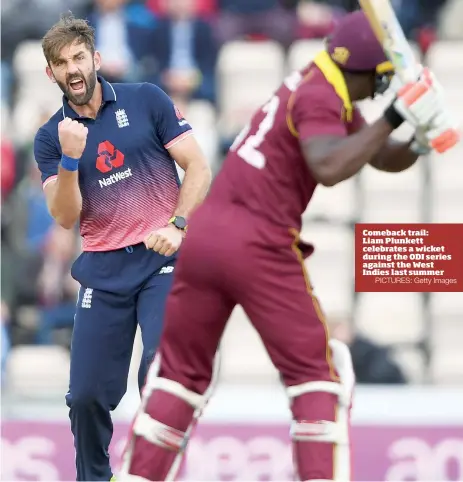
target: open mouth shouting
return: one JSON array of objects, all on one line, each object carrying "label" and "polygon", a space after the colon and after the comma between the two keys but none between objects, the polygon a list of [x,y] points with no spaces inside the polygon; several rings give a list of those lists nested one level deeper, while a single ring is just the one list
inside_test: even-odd
[{"label": "open mouth shouting", "polygon": [[85,83],[83,79],[81,78],[77,78],[79,79],[74,79],[69,82],[69,86],[72,93],[77,96],[81,95],[85,93]]}]

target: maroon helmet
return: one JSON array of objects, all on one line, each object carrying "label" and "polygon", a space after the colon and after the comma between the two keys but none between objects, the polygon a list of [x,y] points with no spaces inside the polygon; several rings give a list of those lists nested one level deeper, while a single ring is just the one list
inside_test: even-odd
[{"label": "maroon helmet", "polygon": [[363,72],[374,71],[381,74],[394,71],[393,66],[388,60],[381,45],[377,39],[369,22],[363,11],[359,10],[345,16],[339,23],[328,40],[327,45],[327,49],[333,61],[343,70],[353,72]]}]

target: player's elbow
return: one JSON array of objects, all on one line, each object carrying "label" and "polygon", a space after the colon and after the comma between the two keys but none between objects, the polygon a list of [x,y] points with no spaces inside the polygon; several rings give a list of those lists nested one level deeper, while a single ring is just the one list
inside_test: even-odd
[{"label": "player's elbow", "polygon": [[80,211],[70,211],[64,212],[52,206],[51,205],[49,210],[51,215],[58,224],[65,229],[69,230],[74,228],[80,216]]},{"label": "player's elbow", "polygon": [[62,227],[67,230],[70,230],[74,228],[76,224],[77,220],[71,220],[65,219],[67,220],[57,220],[58,224]]},{"label": "player's elbow", "polygon": [[313,177],[317,183],[322,185],[326,187],[331,187],[335,185],[340,181],[338,173],[333,170],[328,168],[324,166],[325,167],[315,169],[311,169]]},{"label": "player's elbow", "polygon": [[319,177],[318,181],[319,183],[320,184],[326,187],[332,187],[340,182],[340,181],[336,176],[332,175],[326,175],[328,176],[323,176]]},{"label": "player's elbow", "polygon": [[327,187],[331,187],[344,180],[340,167],[343,165],[338,162],[339,154],[338,149],[334,149],[339,145],[339,139],[330,137],[325,138],[318,138],[305,141],[302,144],[305,161],[312,176],[317,183]]},{"label": "player's elbow", "polygon": [[62,227],[67,230],[69,230],[73,229],[77,222],[78,218],[78,216],[72,217],[68,216],[64,216],[56,215],[54,217],[52,213],[53,217],[58,224]]}]

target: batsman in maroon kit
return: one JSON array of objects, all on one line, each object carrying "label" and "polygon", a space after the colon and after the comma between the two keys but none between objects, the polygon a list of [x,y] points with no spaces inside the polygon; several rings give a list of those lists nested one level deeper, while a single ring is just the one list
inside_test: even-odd
[{"label": "batsman in maroon kit", "polygon": [[179,257],[174,285],[167,303],[165,326],[159,354],[160,370],[148,376],[140,409],[134,421],[120,476],[121,480],[174,480],[192,429],[209,397],[216,352],[229,316],[237,303],[242,306],[259,334],[286,387],[293,417],[291,432],[297,476],[301,480],[350,482],[349,421],[353,375],[348,348],[329,339],[322,312],[304,266],[304,258],[312,253],[313,247],[300,242],[301,217],[318,183],[331,186],[353,176],[367,163],[387,172],[399,172],[411,166],[417,159],[416,146],[426,150],[431,147],[412,139],[407,143],[394,142],[388,137],[404,120],[406,110],[417,128],[430,120],[421,119],[414,102],[428,88],[425,101],[438,113],[443,109],[428,83],[421,78],[401,91],[379,120],[370,125],[366,124],[353,102],[373,96],[387,88],[393,74],[392,64],[388,62],[363,13],[357,11],[344,19],[327,43],[327,50],[320,53],[306,69],[291,75],[256,114],[234,143],[206,201],[194,213]]}]

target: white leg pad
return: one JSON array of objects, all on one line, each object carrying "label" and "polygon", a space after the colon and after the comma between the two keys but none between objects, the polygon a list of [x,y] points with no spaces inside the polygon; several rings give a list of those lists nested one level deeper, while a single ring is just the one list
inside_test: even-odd
[{"label": "white leg pad", "polygon": [[340,378],[340,383],[327,381],[308,382],[295,386],[287,387],[288,398],[293,399],[307,393],[321,392],[333,394],[338,397],[338,408],[336,412],[336,421],[293,421],[291,428],[291,436],[293,440],[300,442],[309,442],[332,443],[336,445],[336,451],[334,473],[334,480],[313,480],[309,482],[350,482],[350,468],[349,413],[355,381],[350,352],[346,345],[336,340],[331,340],[330,345],[333,355],[333,361]]},{"label": "white leg pad", "polygon": [[204,406],[205,402],[205,397],[186,388],[178,382],[168,379],[160,377],[156,377],[149,381],[147,381],[147,387],[149,387],[149,391],[151,392],[157,389],[171,394],[179,398],[184,401],[191,406],[196,409],[200,409]]},{"label": "white leg pad", "polygon": [[133,432],[137,435],[142,437],[149,442],[165,449],[177,452],[181,451],[184,445],[186,439],[186,435],[184,432],[177,430],[151,418],[148,414],[141,412],[136,417],[133,427]]},{"label": "white leg pad", "polygon": [[[142,437],[149,442],[160,447],[177,452],[175,460],[164,481],[174,481],[181,465],[183,454],[189,438],[196,423],[211,396],[216,386],[219,377],[221,357],[219,349],[215,357],[211,382],[203,396],[186,388],[178,382],[158,376],[161,359],[159,355],[155,357],[148,372],[145,386],[143,390],[141,403],[133,425],[133,435]],[[182,400],[194,408],[193,420],[186,432],[179,431],[152,418],[145,410],[146,406],[151,395],[156,390],[161,390],[171,394]],[[134,437],[132,436],[123,455],[121,468],[117,479],[131,482],[145,482],[144,478],[130,474]]]},{"label": "white leg pad", "polygon": [[311,422],[299,421],[293,421],[291,427],[290,434],[292,439],[297,441],[316,442],[324,443],[347,444],[349,441],[348,427],[338,422],[324,421]]},{"label": "white leg pad", "polygon": [[314,382],[308,382],[298,385],[291,386],[286,388],[287,394],[290,399],[295,398],[305,393],[318,392],[330,393],[338,396],[339,398],[342,394],[342,387],[340,383],[327,381],[316,381]]}]

